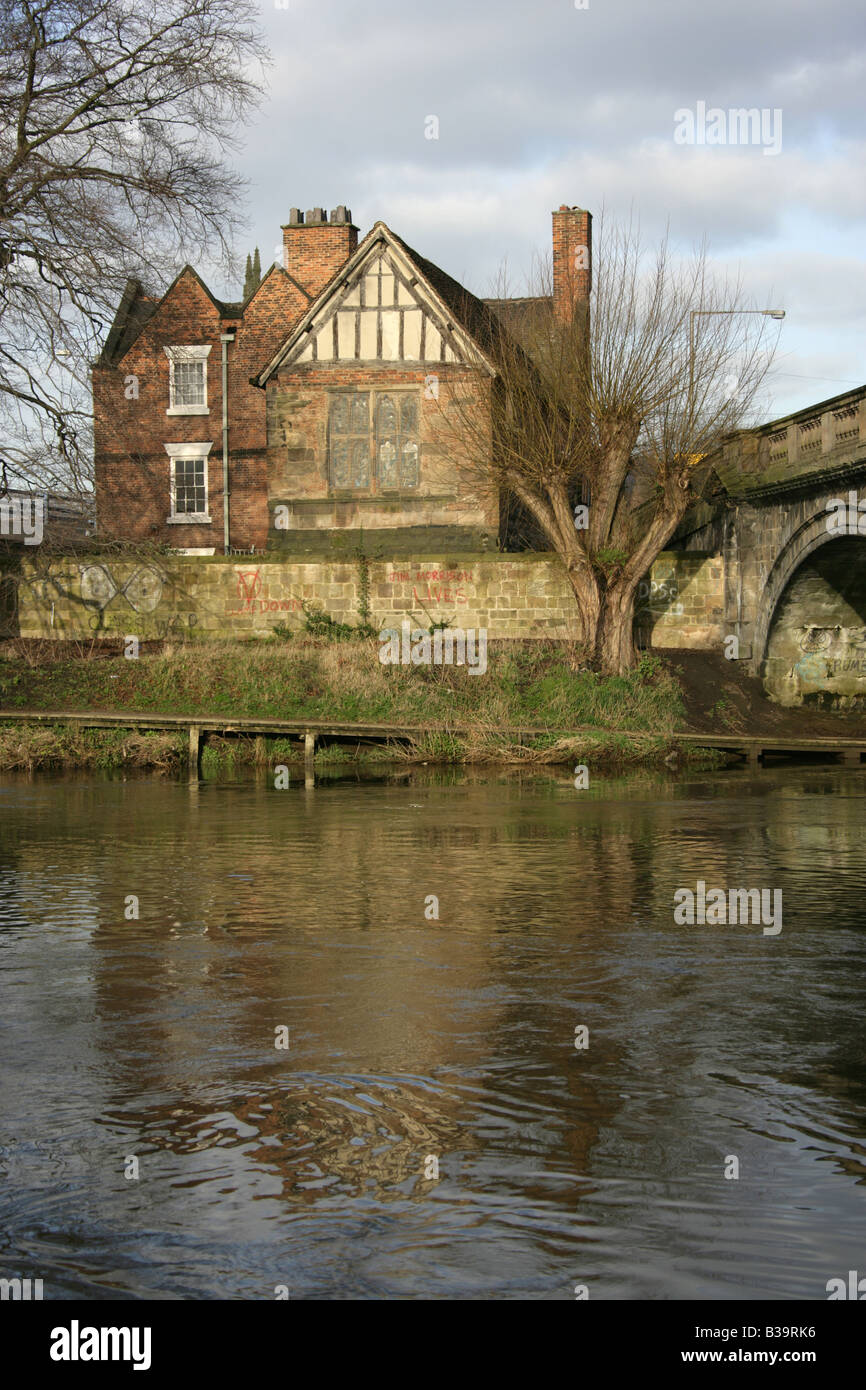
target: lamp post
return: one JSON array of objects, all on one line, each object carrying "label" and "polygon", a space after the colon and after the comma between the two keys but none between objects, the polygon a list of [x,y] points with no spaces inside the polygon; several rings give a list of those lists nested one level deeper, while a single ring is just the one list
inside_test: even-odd
[{"label": "lamp post", "polygon": [[691,408],[694,386],[694,320],[697,315],[730,314],[757,314],[770,317],[776,320],[781,320],[785,318],[785,311],[780,309],[694,309],[690,311],[689,328],[689,407]]}]

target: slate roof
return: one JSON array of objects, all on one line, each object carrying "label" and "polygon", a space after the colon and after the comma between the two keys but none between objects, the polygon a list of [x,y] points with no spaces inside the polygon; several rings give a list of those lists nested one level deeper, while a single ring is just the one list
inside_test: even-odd
[{"label": "slate roof", "polygon": [[522,296],[524,297],[491,298],[484,301],[501,321],[505,329],[530,355],[537,330],[542,329],[552,310],[552,296]]},{"label": "slate roof", "polygon": [[493,311],[489,303],[478,298],[433,262],[422,256],[399,237],[388,229],[395,242],[401,247],[450,310],[461,325],[485,352],[495,355],[498,337],[502,334],[502,320]]},{"label": "slate roof", "polygon": [[498,343],[510,340],[531,356],[533,327],[552,306],[552,296],[481,299],[474,295],[435,264],[422,256],[392,232],[394,239],[422,272],[429,283],[483,350],[495,359]]}]

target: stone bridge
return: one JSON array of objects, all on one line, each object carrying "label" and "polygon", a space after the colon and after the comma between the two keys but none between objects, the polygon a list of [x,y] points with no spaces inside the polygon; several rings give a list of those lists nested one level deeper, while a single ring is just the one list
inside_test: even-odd
[{"label": "stone bridge", "polygon": [[851,703],[850,696],[866,699],[866,386],[735,437],[712,463],[724,490],[700,506],[677,538],[676,548],[720,555],[724,561],[723,635],[738,637],[738,656],[754,675],[763,675],[772,694],[785,703]]}]

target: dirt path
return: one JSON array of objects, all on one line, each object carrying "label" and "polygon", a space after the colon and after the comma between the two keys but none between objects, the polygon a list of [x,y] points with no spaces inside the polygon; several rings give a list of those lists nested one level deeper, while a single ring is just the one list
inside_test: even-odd
[{"label": "dirt path", "polygon": [[746,674],[740,664],[713,653],[668,649],[659,653],[677,674],[683,688],[688,729],[699,732],[762,734],[803,738],[841,735],[849,737],[866,731],[866,711],[855,711],[848,714],[817,711],[808,707],[784,708],[768,700],[760,679]]}]

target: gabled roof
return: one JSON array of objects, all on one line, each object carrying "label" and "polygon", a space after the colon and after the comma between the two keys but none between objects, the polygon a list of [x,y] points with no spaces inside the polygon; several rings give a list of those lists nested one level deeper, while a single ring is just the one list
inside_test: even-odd
[{"label": "gabled roof", "polygon": [[220,316],[228,318],[240,316],[241,306],[225,304],[216,299],[195,269],[187,264],[178,273],[162,296],[150,296],[145,293],[140,281],[134,278],[129,279],[97,365],[104,366],[114,366],[123,358],[148,323],[185,275],[191,275],[213,304]]},{"label": "gabled roof", "polygon": [[502,335],[502,326],[489,308],[440,268],[417,253],[380,221],[376,223],[351,256],[335,273],[293,328],[279,349],[253,381],[262,388],[272,376],[325,321],[355,285],[361,281],[366,270],[385,250],[417,303],[438,325],[445,341],[455,346],[455,355],[475,360],[495,376],[494,351],[497,335]]},{"label": "gabled roof", "polygon": [[160,300],[146,295],[141,282],[135,278],[129,278],[103,348],[96,365],[110,366],[122,358],[157,309]]},{"label": "gabled roof", "polygon": [[389,233],[393,239],[406,253],[454,315],[485,353],[494,355],[497,339],[502,333],[502,327],[486,302],[476,297],[434,263],[421,256],[393,233]]},{"label": "gabled roof", "polygon": [[147,295],[139,279],[129,278],[97,364],[101,366],[114,366],[121,360],[160,307],[169,297],[180,280],[186,275],[192,276],[214,306],[221,319],[241,320],[247,309],[268,280],[275,274],[285,277],[309,303],[311,295],[283,268],[274,263],[261,279],[258,285],[244,301],[227,302],[217,299],[195,269],[188,264],[183,267],[162,295]]},{"label": "gabled roof", "polygon": [[272,275],[278,275],[289,281],[292,286],[299,292],[308,303],[313,299],[310,293],[282,266],[274,262],[263,275],[258,284],[251,292],[243,302],[235,306],[224,306],[235,311],[229,316],[240,318]]}]

